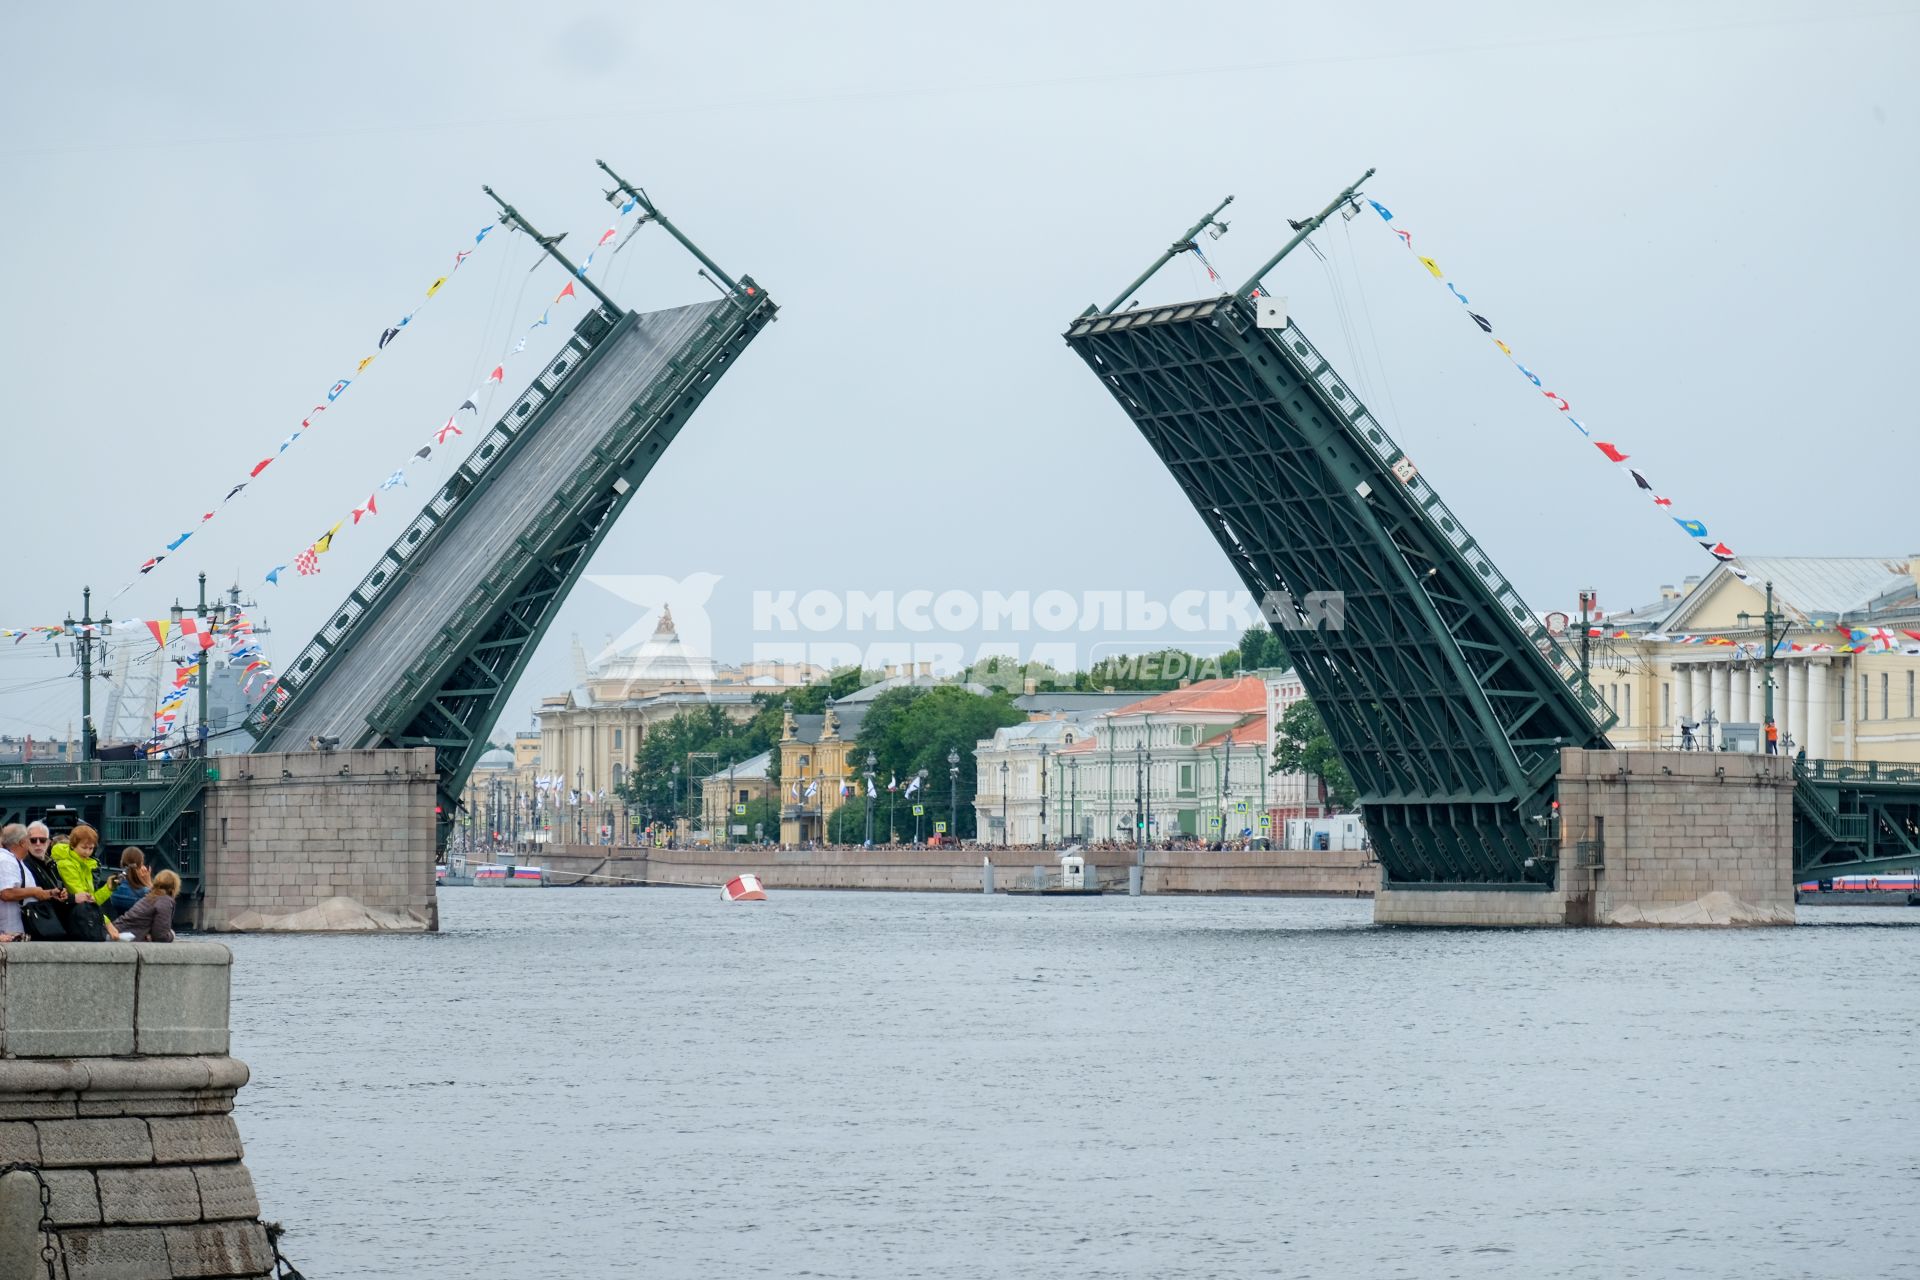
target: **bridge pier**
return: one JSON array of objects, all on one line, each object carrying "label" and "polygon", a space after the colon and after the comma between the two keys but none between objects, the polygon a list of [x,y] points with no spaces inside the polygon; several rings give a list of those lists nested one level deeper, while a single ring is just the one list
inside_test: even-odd
[{"label": "bridge pier", "polygon": [[1555,887],[1545,890],[1470,887],[1443,889],[1382,887],[1375,899],[1375,923],[1456,926],[1757,926],[1793,924],[1793,773],[1788,758],[1734,753],[1581,750],[1563,750],[1558,790],[1561,808]]},{"label": "bridge pier", "polygon": [[432,748],[280,752],[218,757],[219,778],[207,784],[203,824],[205,900],[198,904],[196,926],[206,930],[330,932],[435,931],[438,923],[434,873],[436,770]]}]

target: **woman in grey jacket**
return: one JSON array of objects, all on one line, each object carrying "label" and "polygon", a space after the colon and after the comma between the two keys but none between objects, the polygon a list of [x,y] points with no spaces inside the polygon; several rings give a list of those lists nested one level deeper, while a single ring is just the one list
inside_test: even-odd
[{"label": "woman in grey jacket", "polygon": [[172,925],[177,896],[182,886],[178,874],[166,869],[154,875],[152,887],[132,908],[111,923],[115,939],[125,941],[173,942],[175,938]]}]

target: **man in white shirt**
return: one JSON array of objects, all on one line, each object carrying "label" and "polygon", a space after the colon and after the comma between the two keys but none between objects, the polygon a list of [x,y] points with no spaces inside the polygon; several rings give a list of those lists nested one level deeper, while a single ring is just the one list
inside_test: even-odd
[{"label": "man in white shirt", "polygon": [[23,861],[27,855],[27,829],[23,824],[13,823],[0,827],[0,872],[0,941],[10,941],[24,936],[24,923],[19,905],[22,901],[51,899],[56,896],[53,892],[38,886]]}]

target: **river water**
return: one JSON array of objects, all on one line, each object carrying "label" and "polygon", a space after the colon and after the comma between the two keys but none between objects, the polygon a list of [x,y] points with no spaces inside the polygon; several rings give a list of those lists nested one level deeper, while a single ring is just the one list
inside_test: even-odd
[{"label": "river water", "polygon": [[957,895],[777,892],[768,903],[725,905],[710,891],[452,889],[442,893],[443,931],[434,937],[235,937],[234,1052],[254,1069],[237,1114],[266,1216],[287,1222],[286,1252],[311,1277],[1380,1277],[1920,1276],[1909,1215],[1920,1167],[1914,998],[1920,979],[1920,910],[1803,907],[1801,928],[1757,931],[1436,931],[1371,928],[1368,902],[1237,898],[1035,899]]}]

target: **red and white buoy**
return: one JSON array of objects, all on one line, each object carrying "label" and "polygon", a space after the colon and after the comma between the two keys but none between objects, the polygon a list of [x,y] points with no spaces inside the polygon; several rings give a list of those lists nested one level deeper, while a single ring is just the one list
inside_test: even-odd
[{"label": "red and white buoy", "polygon": [[727,882],[723,887],[723,899],[730,902],[745,901],[765,901],[767,896],[763,886],[754,874],[743,874]]}]

